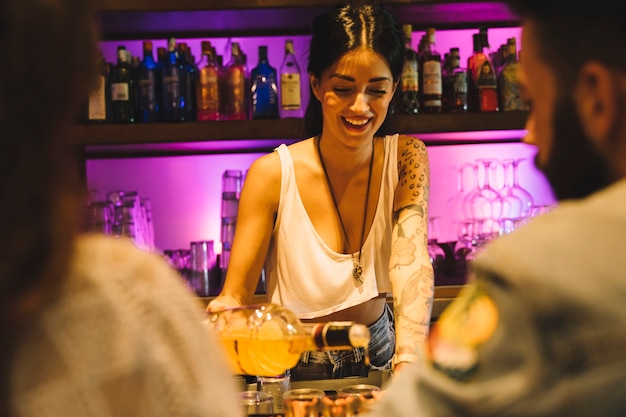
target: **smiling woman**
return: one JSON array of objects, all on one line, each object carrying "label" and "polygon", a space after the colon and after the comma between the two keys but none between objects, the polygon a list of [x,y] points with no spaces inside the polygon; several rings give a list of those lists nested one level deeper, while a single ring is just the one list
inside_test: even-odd
[{"label": "smiling woman", "polygon": [[[313,19],[308,70],[312,96],[305,116],[309,138],[289,146],[281,145],[275,151],[256,160],[249,169],[241,196],[236,230],[226,279],[222,293],[207,306],[208,310],[250,304],[261,270],[265,262],[268,301],[288,307],[303,321],[347,320],[368,325],[370,331],[369,364],[363,348],[347,352],[305,352],[291,374],[292,380],[323,379],[366,375],[371,368],[386,369],[394,363],[415,361],[428,331],[434,287],[433,273],[427,250],[427,226],[429,187],[429,160],[423,141],[413,137],[387,133],[384,128],[390,105],[403,66],[404,54],[403,36],[395,17],[379,4],[339,5]],[[393,293],[393,312],[386,304],[386,293]]]}]

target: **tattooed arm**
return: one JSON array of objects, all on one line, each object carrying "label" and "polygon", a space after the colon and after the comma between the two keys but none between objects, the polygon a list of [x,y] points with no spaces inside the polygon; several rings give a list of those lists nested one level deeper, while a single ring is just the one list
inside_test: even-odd
[{"label": "tattooed arm", "polygon": [[401,135],[398,139],[398,166],[399,180],[395,194],[393,220],[391,256],[389,266],[389,276],[392,283],[396,334],[396,355],[394,363],[415,362],[421,350],[429,329],[434,291],[434,274],[427,248],[428,202],[429,197],[430,175],[428,156],[424,143],[417,138]]}]

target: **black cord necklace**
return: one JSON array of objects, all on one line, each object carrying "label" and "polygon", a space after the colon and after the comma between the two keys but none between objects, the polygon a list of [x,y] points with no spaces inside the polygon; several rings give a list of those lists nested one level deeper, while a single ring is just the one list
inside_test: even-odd
[{"label": "black cord necklace", "polygon": [[358,258],[355,259],[350,242],[338,206],[332,186],[320,149],[321,135],[317,139],[317,149],[319,158],[332,199],[337,215],[353,261],[353,269],[352,274],[354,279],[361,283],[363,282],[362,277],[363,269],[361,265],[361,254],[363,246],[367,216],[370,188],[372,176],[374,156],[374,143],[372,140],[372,151],[369,166],[368,179],[364,206],[364,210],[359,249],[358,254]]}]

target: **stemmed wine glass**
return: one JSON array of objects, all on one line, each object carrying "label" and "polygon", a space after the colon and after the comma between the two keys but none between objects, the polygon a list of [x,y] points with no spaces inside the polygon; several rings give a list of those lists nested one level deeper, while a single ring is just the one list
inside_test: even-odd
[{"label": "stemmed wine glass", "polygon": [[[491,171],[495,166],[497,160],[489,158],[476,159],[477,167],[483,166],[483,180],[476,190],[468,195],[467,203],[471,211],[473,222],[473,227],[474,245],[480,247],[490,240],[500,235],[500,230],[503,206],[503,199],[499,192],[495,190],[491,184]],[[478,167],[474,171],[478,174]]]},{"label": "stemmed wine glass", "polygon": [[435,278],[444,273],[445,263],[445,251],[438,245],[439,231],[438,216],[430,216],[428,220],[428,251],[431,263],[432,263],[435,275]]},{"label": "stemmed wine glass", "polygon": [[501,226],[501,232],[504,234],[512,232],[515,228],[519,219],[523,217],[524,202],[515,193],[513,187],[514,181],[510,180],[511,177],[509,173],[513,167],[513,159],[502,160],[503,174],[503,186],[499,191],[502,197],[503,202]]},{"label": "stemmed wine glass", "polygon": [[526,158],[519,158],[511,160],[513,184],[511,188],[511,193],[522,201],[522,208],[519,219],[516,221],[519,223],[524,221],[531,216],[534,205],[534,201],[532,195],[524,188],[520,185],[519,180],[519,175],[518,168],[520,163],[526,160]]},{"label": "stemmed wine glass", "polygon": [[470,163],[465,163],[458,166],[451,167],[456,170],[457,178],[457,188],[453,196],[449,198],[446,204],[447,212],[451,219],[457,239],[454,249],[454,255],[456,264],[460,269],[464,270],[465,260],[466,255],[473,250],[472,235],[472,222],[470,210],[466,202],[467,197],[470,192],[475,191],[476,187],[468,191],[465,190],[465,170],[468,168],[474,169],[475,165]]}]

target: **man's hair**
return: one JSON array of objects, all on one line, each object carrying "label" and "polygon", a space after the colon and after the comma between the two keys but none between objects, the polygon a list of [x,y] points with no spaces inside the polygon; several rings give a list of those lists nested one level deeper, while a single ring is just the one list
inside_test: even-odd
[{"label": "man's hair", "polygon": [[524,19],[532,21],[536,30],[540,57],[552,67],[558,75],[560,91],[565,91],[573,86],[579,69],[586,61],[595,60],[615,69],[626,71],[626,15],[621,9],[622,2],[618,0],[506,0],[512,11]]}]

